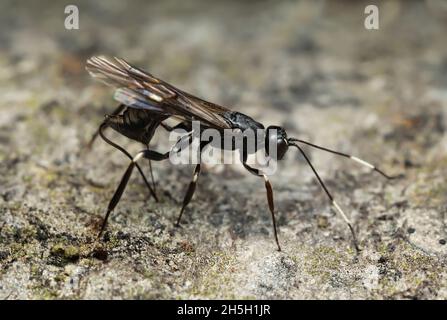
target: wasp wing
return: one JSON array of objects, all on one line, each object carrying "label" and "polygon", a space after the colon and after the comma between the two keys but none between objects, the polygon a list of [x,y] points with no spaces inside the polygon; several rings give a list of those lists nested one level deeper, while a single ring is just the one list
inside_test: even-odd
[{"label": "wasp wing", "polygon": [[124,87],[116,90],[114,94],[114,99],[123,104],[129,107],[139,109],[144,109],[152,111],[159,113],[164,113],[163,108],[154,104],[149,103],[147,98],[145,96],[141,95],[130,89]]},{"label": "wasp wing", "polygon": [[183,91],[169,84],[138,68],[132,66],[122,59],[118,58],[111,59],[101,56],[96,56],[87,60],[87,70],[93,77],[118,88],[115,94],[115,99],[128,106],[134,108],[140,108],[173,116],[188,121],[200,121],[207,126],[219,129],[231,128],[223,115],[231,110],[224,107],[208,102]]}]

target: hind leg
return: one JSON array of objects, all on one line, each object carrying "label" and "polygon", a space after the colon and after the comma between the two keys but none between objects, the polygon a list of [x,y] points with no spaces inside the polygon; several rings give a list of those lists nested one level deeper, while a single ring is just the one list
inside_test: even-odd
[{"label": "hind leg", "polygon": [[[120,151],[124,154],[130,159],[132,160],[132,156],[129,153],[129,152],[119,145],[107,138],[104,134],[104,129],[108,127],[108,123],[103,123],[99,128],[98,132],[102,139],[107,143]],[[145,183],[151,194],[154,198],[157,203],[158,199],[155,192],[150,185],[141,168],[137,163],[136,166]]]}]

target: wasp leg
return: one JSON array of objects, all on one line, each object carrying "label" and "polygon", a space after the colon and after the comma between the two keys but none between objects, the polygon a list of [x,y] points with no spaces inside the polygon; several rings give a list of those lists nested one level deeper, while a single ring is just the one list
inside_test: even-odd
[{"label": "wasp leg", "polygon": [[150,150],[143,150],[136,155],[132,160],[124,174],[118,187],[109,203],[106,215],[102,224],[101,229],[98,235],[99,239],[104,230],[107,223],[108,218],[110,214],[115,208],[117,204],[118,204],[125,189],[135,166],[137,166],[137,162],[142,158],[144,158],[156,161],[161,161],[167,159],[169,156],[169,152],[162,154],[158,152]]},{"label": "wasp leg", "polygon": [[[107,212],[103,221],[100,231],[98,235],[98,239],[100,238],[105,228],[110,214],[115,208],[117,204],[118,204],[127,185],[134,168],[134,167],[138,167],[138,161],[143,158],[149,159],[155,161],[162,161],[168,159],[171,151],[169,151],[163,154],[152,150],[147,149],[138,153],[132,160],[127,169],[122,177],[121,181],[113,196],[108,205]],[[181,149],[176,148],[176,144],[173,149],[175,153],[176,152],[180,152]],[[184,138],[187,138],[190,143],[191,140],[191,136],[185,136]],[[177,144],[181,143],[185,140],[182,138]]]},{"label": "wasp leg", "polygon": [[200,174],[201,169],[201,165],[197,164],[194,170],[194,172],[192,180],[189,185],[188,189],[184,197],[182,207],[176,222],[176,223],[177,228],[180,224],[180,221],[184,211],[186,207],[189,203],[190,202],[195,191],[196,186],[198,178]]},{"label": "wasp leg", "polygon": [[160,124],[166,131],[171,132],[177,129],[182,129],[188,131],[188,132],[191,131],[191,125],[186,122],[181,122],[176,125],[173,127],[166,124],[162,122]]},{"label": "wasp leg", "polygon": [[264,178],[267,197],[269,208],[271,215],[273,224],[273,228],[275,240],[278,248],[278,251],[281,251],[281,249],[278,238],[276,222],[275,213],[273,193],[273,189],[271,184],[267,176],[260,170],[249,166],[246,162],[247,158],[245,154],[242,162],[244,167],[251,173],[257,176],[262,177]]},{"label": "wasp leg", "polygon": [[[173,127],[161,122],[160,124],[166,131],[171,132],[177,129],[182,129],[188,131],[190,131],[190,127],[186,122],[182,122]],[[156,194],[156,185],[153,173],[152,164],[150,159],[148,159],[149,169],[150,171],[151,181],[154,193]],[[147,149],[149,150],[149,145],[146,145]]]},{"label": "wasp leg", "polygon": [[[180,223],[181,218],[186,207],[190,202],[194,194],[199,176],[201,171],[201,165],[200,163],[195,166],[193,177],[192,180],[189,185],[186,193],[184,197],[182,207],[179,214],[178,218],[176,222],[176,226],[178,227]],[[209,142],[201,142],[200,149],[200,155],[202,154],[201,153],[205,147]]]},{"label": "wasp leg", "polygon": [[[115,143],[109,139],[104,135],[104,130],[108,127],[108,123],[103,123],[99,128],[98,132],[99,132],[100,137],[107,143],[120,151],[124,154],[131,160],[133,159],[129,152],[127,151],[122,147]],[[137,163],[136,166],[145,183],[151,194],[154,198],[156,202],[158,202],[158,198],[154,190],[150,185],[141,168]]]},{"label": "wasp leg", "polygon": [[[149,168],[151,179],[152,186],[155,196],[155,198],[157,198],[156,193],[157,193],[156,190],[156,185],[153,173],[152,164],[150,159],[148,159]],[[149,151],[149,144],[146,146]]]},{"label": "wasp leg", "polygon": [[[173,127],[161,122],[160,124],[166,131],[171,132],[177,129],[182,129],[188,131],[190,131],[190,127],[186,122],[182,122]],[[151,179],[153,189],[155,194],[156,194],[156,185],[153,173],[152,164],[150,158],[148,161]],[[149,149],[149,145],[147,145],[147,149]]]}]

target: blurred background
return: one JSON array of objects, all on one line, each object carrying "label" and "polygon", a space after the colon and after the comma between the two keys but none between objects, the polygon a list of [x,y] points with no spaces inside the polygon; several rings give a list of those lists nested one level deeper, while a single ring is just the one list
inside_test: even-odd
[{"label": "blurred background", "polygon": [[[414,1],[75,1],[4,1],[0,2],[0,274],[0,298],[242,298],[447,298],[445,266],[447,230],[445,175],[447,160],[446,114],[447,94],[447,2],[440,0]],[[283,253],[276,253],[262,181],[246,173],[240,166],[217,166],[206,169],[180,230],[172,227],[193,168],[156,164],[154,168],[162,203],[149,200],[142,180],[136,175],[110,221],[104,244],[98,246],[91,243],[109,200],[127,164],[127,159],[98,139],[91,153],[81,151],[103,118],[116,107],[111,89],[92,80],[84,69],[87,57],[100,54],[121,57],[190,93],[247,114],[266,125],[283,125],[292,136],[358,156],[379,165],[390,174],[405,174],[405,178],[390,183],[347,160],[306,148],[320,173],[352,219],[364,250],[356,257],[346,225],[333,212],[302,158],[290,152],[273,179]],[[366,30],[364,8],[371,3],[379,7],[379,30]],[[79,30],[66,30],[64,9],[69,3],[79,8]],[[110,132],[111,136],[134,153],[142,147]],[[157,149],[166,150],[167,136],[159,134],[153,142]]]}]

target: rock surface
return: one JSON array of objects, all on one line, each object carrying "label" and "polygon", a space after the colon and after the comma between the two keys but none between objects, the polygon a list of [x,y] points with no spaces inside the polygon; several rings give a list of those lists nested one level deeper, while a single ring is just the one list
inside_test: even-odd
[{"label": "rock surface", "polygon": [[[205,1],[147,3],[112,1],[79,2],[80,30],[64,30],[64,7],[56,2],[1,1],[0,14],[0,299],[76,298],[157,299],[202,298],[345,299],[447,299],[446,257],[447,253],[447,133],[447,47],[444,40],[447,29],[447,9],[442,1],[388,1],[380,5],[380,30],[370,32],[363,27],[365,3],[349,1],[278,1],[209,3]],[[347,225],[334,212],[303,159],[292,149],[272,178],[282,251],[277,253],[262,180],[247,173],[239,166],[207,166],[200,178],[196,195],[185,213],[181,228],[174,227],[182,197],[191,178],[192,166],[173,166],[166,162],[154,164],[160,202],[150,199],[141,178],[135,173],[117,209],[113,212],[105,235],[98,244],[94,241],[108,202],[129,160],[98,139],[90,153],[82,149],[104,116],[115,108],[111,89],[93,82],[84,70],[85,60],[95,54],[117,55],[194,94],[241,111],[268,125],[283,125],[291,135],[367,159],[392,174],[406,174],[402,179],[388,181],[348,160],[309,148],[305,149],[336,198],[354,223],[362,251],[356,254]],[[110,132],[110,136],[134,153],[142,147]],[[153,143],[155,149],[167,150],[167,134],[160,131]]]}]

